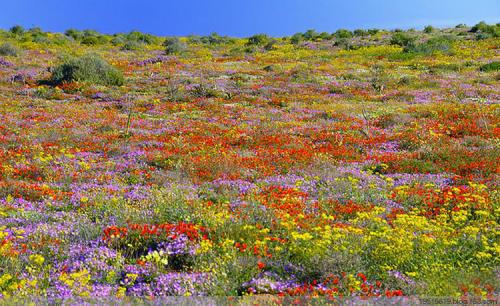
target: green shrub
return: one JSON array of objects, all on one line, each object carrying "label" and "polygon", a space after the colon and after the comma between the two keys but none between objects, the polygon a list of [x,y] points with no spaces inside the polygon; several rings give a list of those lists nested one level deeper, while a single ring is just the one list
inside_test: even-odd
[{"label": "green shrub", "polygon": [[226,36],[221,36],[218,34],[214,32],[207,36],[199,36],[193,35],[189,36],[189,42],[195,44],[217,45],[229,43],[233,43],[235,41],[233,38]]},{"label": "green shrub", "polygon": [[353,36],[361,37],[369,35],[367,31],[362,29],[356,29],[357,30],[354,30],[353,34],[355,35]]},{"label": "green shrub", "polygon": [[271,39],[265,34],[257,34],[248,38],[247,46],[248,45],[250,46],[255,45],[264,45],[268,44]]},{"label": "green shrub", "polygon": [[341,48],[345,50],[351,50],[352,48],[351,40],[348,38],[339,38],[335,40],[334,46]]},{"label": "green shrub", "polygon": [[314,30],[315,29],[309,29],[311,30],[307,30],[303,35],[303,36],[306,40],[313,41],[320,37],[318,36],[321,35]]},{"label": "green shrub", "polygon": [[481,36],[478,37],[481,39],[492,37],[500,37],[500,25],[496,24],[489,25],[487,24],[483,21],[482,21],[472,27],[470,31],[471,32]]},{"label": "green shrub", "polygon": [[139,50],[142,48],[143,43],[140,43],[136,41],[130,41],[130,40],[125,42],[121,49],[122,50],[130,51]]},{"label": "green shrub", "polygon": [[493,62],[492,62],[485,64],[480,67],[480,71],[487,72],[496,71],[500,70],[500,61],[495,61]]},{"label": "green shrub", "polygon": [[426,55],[430,55],[436,53],[436,52],[449,53],[452,51],[452,44],[455,38],[451,36],[440,36],[438,37],[434,37],[422,43],[413,43],[409,44],[404,48],[404,52],[410,53],[414,53]]},{"label": "green shrub", "polygon": [[276,44],[279,42],[275,39],[270,39],[266,45],[265,44],[264,48],[266,51],[270,51],[276,49]]},{"label": "green shrub", "polygon": [[331,35],[327,32],[321,32],[318,37],[322,40],[326,40],[331,39]]},{"label": "green shrub", "polygon": [[297,45],[301,43],[304,39],[303,34],[301,33],[297,33],[295,34],[290,38],[290,42],[295,45]]},{"label": "green shrub", "polygon": [[390,41],[390,44],[394,45],[398,45],[402,47],[407,47],[412,45],[415,43],[416,39],[415,37],[409,35],[402,32],[397,32],[393,34]]},{"label": "green shrub", "polygon": [[9,43],[5,43],[1,45],[0,46],[0,55],[7,56],[17,56],[19,52],[18,48]]},{"label": "green shrub", "polygon": [[350,38],[354,35],[353,34],[351,31],[344,29],[338,29],[334,34],[334,36],[338,39],[346,38]]},{"label": "green shrub", "polygon": [[10,32],[15,35],[22,35],[25,31],[25,30],[22,26],[18,25],[16,25],[10,28]]},{"label": "green shrub", "polygon": [[181,41],[178,37],[169,37],[167,38],[166,38],[163,44],[164,45],[166,54],[170,55],[171,54],[179,54],[185,51],[187,48],[186,44]]},{"label": "green shrub", "polygon": [[75,40],[79,40],[83,37],[83,33],[82,32],[75,29],[69,29],[65,31],[65,35],[74,39]]},{"label": "green shrub", "polygon": [[51,79],[52,83],[59,84],[67,82],[80,81],[103,85],[115,85],[119,86],[124,84],[124,78],[121,72],[109,64],[103,59],[97,55],[93,54],[88,54],[78,58],[72,58],[54,68]]},{"label": "green shrub", "polygon": [[132,31],[126,35],[127,40],[129,41],[133,41],[138,43],[147,44],[153,44],[157,41],[157,37],[154,36],[150,34],[142,33],[138,31]]},{"label": "green shrub", "polygon": [[425,33],[431,33],[435,31],[435,28],[430,25],[429,25],[425,27],[423,31]]},{"label": "green shrub", "polygon": [[113,38],[112,38],[110,42],[115,46],[122,45],[126,44],[128,42],[125,37],[121,34],[115,34]]},{"label": "green shrub", "polygon": [[93,36],[86,36],[88,37],[84,37],[81,41],[82,44],[87,45],[95,45],[99,44],[99,41],[97,37]]}]

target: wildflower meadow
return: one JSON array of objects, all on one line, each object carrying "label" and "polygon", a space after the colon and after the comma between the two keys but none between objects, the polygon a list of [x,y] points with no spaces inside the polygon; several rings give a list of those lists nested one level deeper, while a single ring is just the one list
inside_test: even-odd
[{"label": "wildflower meadow", "polygon": [[112,34],[70,29],[64,33],[46,32],[39,28],[25,29],[19,26],[0,31],[0,301],[40,298],[50,301],[93,298],[154,301],[173,296],[186,297],[294,298],[321,299],[324,303],[353,299],[450,298],[495,303],[499,287],[499,177],[500,25],[480,23],[470,28],[464,25],[446,29],[402,30],[361,29],[322,33],[311,30],[288,37],[271,37],[262,33],[243,39],[218,35],[177,37],[161,37],[139,32]]}]

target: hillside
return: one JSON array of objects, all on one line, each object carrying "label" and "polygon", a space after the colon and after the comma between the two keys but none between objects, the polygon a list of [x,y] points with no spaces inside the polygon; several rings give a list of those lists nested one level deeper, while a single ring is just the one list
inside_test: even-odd
[{"label": "hillside", "polygon": [[280,39],[261,34],[244,39],[216,35],[167,38],[136,32],[112,35],[74,30],[59,34],[18,27],[0,33],[0,298],[47,297],[136,297],[249,295],[355,297],[431,296],[493,298],[498,291],[498,206],[500,66],[499,26],[481,23],[471,28],[460,25],[452,29],[340,31],[322,34],[312,30]]}]

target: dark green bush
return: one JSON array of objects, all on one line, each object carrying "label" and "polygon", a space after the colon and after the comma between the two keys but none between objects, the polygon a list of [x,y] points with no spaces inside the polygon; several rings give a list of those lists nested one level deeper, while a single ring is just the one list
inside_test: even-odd
[{"label": "dark green bush", "polygon": [[133,41],[138,43],[147,44],[153,44],[156,42],[157,38],[154,36],[150,34],[142,33],[138,31],[132,31],[126,35],[127,40],[129,41]]},{"label": "dark green bush", "polygon": [[133,40],[130,40],[125,42],[121,49],[123,50],[130,51],[139,50],[142,48],[143,44]]},{"label": "dark green bush", "polygon": [[79,40],[83,37],[83,33],[81,31],[74,29],[69,29],[65,31],[65,35],[74,39],[75,40]]},{"label": "dark green bush", "polygon": [[471,28],[470,32],[475,33],[476,33],[483,36],[482,38],[496,37],[500,37],[500,26],[499,24],[495,24],[489,25],[483,21],[482,21],[475,25]]},{"label": "dark green bush", "polygon": [[103,85],[115,85],[119,86],[124,84],[124,78],[121,72],[109,64],[99,56],[94,54],[88,54],[78,58],[72,58],[55,67],[52,74],[51,81],[55,84],[77,81],[86,82]]},{"label": "dark green bush", "polygon": [[368,32],[362,29],[356,29],[357,30],[354,30],[353,34],[355,35],[353,36],[361,37],[369,35]]},{"label": "dark green bush", "polygon": [[276,44],[279,42],[275,39],[270,39],[266,45],[265,44],[264,48],[266,51],[270,51],[276,49]]},{"label": "dark green bush", "polygon": [[345,50],[351,50],[353,46],[352,47],[351,40],[348,38],[339,38],[341,39],[336,39],[334,46],[339,47]]},{"label": "dark green bush", "polygon": [[122,45],[126,44],[127,43],[127,39],[125,38],[123,34],[115,34],[113,38],[112,38],[110,42],[115,46]]},{"label": "dark green bush", "polygon": [[270,37],[265,34],[257,34],[248,38],[248,40],[247,45],[251,45],[249,46],[256,45],[264,45],[268,44],[271,39],[270,38]]},{"label": "dark green bush", "polygon": [[9,43],[2,43],[4,44],[0,45],[0,55],[7,56],[17,56],[19,52],[18,48]]},{"label": "dark green bush", "polygon": [[327,32],[321,32],[318,37],[323,40],[326,40],[331,39],[331,35]]},{"label": "dark green bush", "polygon": [[433,26],[429,25],[425,27],[423,31],[425,33],[431,33],[435,31],[435,28]]},{"label": "dark green bush", "polygon": [[10,32],[15,35],[22,35],[25,31],[25,30],[22,26],[18,25],[16,25],[10,28]]},{"label": "dark green bush", "polygon": [[496,61],[492,62],[485,64],[480,67],[480,71],[487,72],[495,71],[499,71],[500,69],[500,61]]},{"label": "dark green bush", "polygon": [[193,35],[189,36],[189,42],[192,43],[196,44],[217,45],[229,43],[233,43],[235,41],[233,38],[226,36],[221,36],[218,34],[214,32],[207,36],[201,36]]},{"label": "dark green bush", "polygon": [[401,32],[397,32],[393,34],[390,41],[390,44],[394,45],[398,45],[402,47],[408,47],[415,44],[416,38],[405,33]]},{"label": "dark green bush", "polygon": [[311,30],[307,30],[303,35],[304,39],[311,41],[318,39],[320,34],[315,31],[314,29],[309,29]]},{"label": "dark green bush", "polygon": [[186,44],[181,41],[178,37],[169,37],[167,38],[166,38],[163,44],[164,45],[166,54],[170,55],[171,54],[179,54],[185,51],[187,48]]},{"label": "dark green bush", "polygon": [[82,44],[87,45],[98,45],[99,43],[99,39],[95,36],[85,36],[81,41]]},{"label": "dark green bush", "polygon": [[297,45],[301,43],[304,39],[303,34],[301,33],[297,33],[295,34],[290,38],[290,42],[295,45]]},{"label": "dark green bush", "polygon": [[41,35],[34,35],[31,40],[32,42],[37,43],[43,44],[47,44],[51,43],[51,40],[47,37],[49,36]]},{"label": "dark green bush", "polygon": [[346,38],[350,38],[354,35],[353,34],[351,31],[344,29],[338,29],[334,34],[334,36],[338,39]]},{"label": "dark green bush", "polygon": [[414,53],[426,55],[430,55],[436,52],[449,53],[452,51],[452,44],[455,38],[451,36],[440,36],[438,37],[434,37],[422,43],[413,43],[409,44],[404,48],[404,52],[409,53]]}]

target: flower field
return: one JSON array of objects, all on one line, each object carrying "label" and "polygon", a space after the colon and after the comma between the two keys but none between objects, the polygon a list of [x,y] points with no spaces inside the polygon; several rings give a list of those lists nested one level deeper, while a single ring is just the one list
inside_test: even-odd
[{"label": "flower field", "polygon": [[[263,44],[258,36],[250,40],[216,36],[180,38],[166,48],[182,44],[185,50],[167,53],[156,36],[134,48],[114,40],[117,36],[94,34],[75,39],[63,34],[29,31],[19,34],[0,30],[0,42],[16,46],[18,55],[0,55],[0,300],[14,297],[73,298],[100,297],[157,299],[168,296],[321,296],[329,299],[419,296],[493,299],[499,288],[499,197],[498,193],[500,117],[499,37],[478,37],[467,28],[436,30],[455,37],[448,48],[427,53],[395,43],[395,33],[384,31],[349,38],[349,47],[342,39],[317,37],[295,43],[282,38]],[[51,74],[64,57],[97,54],[124,75],[124,85],[105,85],[79,81],[51,84]],[[432,40],[440,34],[416,31],[418,41]],[[86,43],[88,37],[97,37],[98,42]]]}]

